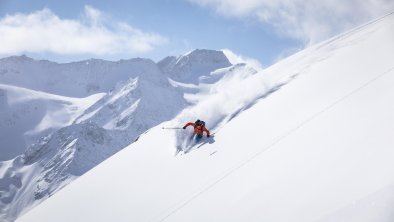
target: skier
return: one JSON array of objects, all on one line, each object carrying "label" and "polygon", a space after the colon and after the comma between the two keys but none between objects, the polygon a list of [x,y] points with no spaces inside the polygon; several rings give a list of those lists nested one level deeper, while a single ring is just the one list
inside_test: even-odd
[{"label": "skier", "polygon": [[194,128],[194,134],[192,135],[196,135],[196,138],[194,139],[198,140],[202,138],[203,136],[203,132],[206,132],[208,138],[209,136],[210,138],[210,133],[205,127],[205,122],[198,119],[195,123],[191,122],[188,123],[182,128],[185,129],[189,126],[193,126]]}]

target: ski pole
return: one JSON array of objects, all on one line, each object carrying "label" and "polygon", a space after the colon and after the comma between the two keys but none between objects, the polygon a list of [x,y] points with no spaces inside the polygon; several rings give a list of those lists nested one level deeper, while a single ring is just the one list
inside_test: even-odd
[{"label": "ski pole", "polygon": [[175,129],[173,130],[178,129],[184,129],[180,127],[162,127],[162,129]]}]

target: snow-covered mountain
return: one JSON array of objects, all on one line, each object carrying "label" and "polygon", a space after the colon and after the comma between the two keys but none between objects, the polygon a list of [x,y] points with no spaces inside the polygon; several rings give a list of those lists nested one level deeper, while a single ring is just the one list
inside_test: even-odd
[{"label": "snow-covered mountain", "polygon": [[[394,185],[394,154],[393,149],[394,117],[394,61],[394,13],[300,52],[262,71],[256,72],[242,65],[221,68],[202,75],[212,79],[223,76],[212,82],[208,81],[197,85],[189,84],[201,79],[193,77],[191,82],[175,78],[169,82],[178,91],[185,93],[185,99],[190,105],[185,107],[172,119],[152,128],[136,142],[129,145],[20,218],[19,221],[276,221],[326,222],[331,221],[393,221]],[[190,130],[166,130],[161,127],[179,126],[197,118],[204,119],[214,136],[193,147],[185,153],[181,151],[189,148],[182,143],[191,134]],[[93,107],[75,124],[89,124],[85,120],[97,113]],[[110,119],[104,119],[99,125],[111,128],[115,126]],[[20,187],[22,183],[10,176],[10,187]],[[161,64],[178,64],[171,58]],[[75,146],[72,137],[64,147]],[[5,164],[22,164],[18,158]],[[112,100],[109,96],[102,100],[101,105]],[[131,80],[127,83],[133,88],[136,80]],[[130,104],[136,104],[132,98]]]},{"label": "snow-covered mountain", "polygon": [[208,75],[214,70],[225,67],[232,66],[228,59],[223,52],[219,51],[205,50],[194,50],[184,55],[176,57],[172,56],[167,57],[158,63],[161,70],[173,80],[185,83],[194,83],[196,84],[200,82],[199,80],[204,79]]},{"label": "snow-covered mountain", "polygon": [[[45,134],[48,134],[62,127],[69,125],[87,108],[107,93],[114,89],[115,85],[133,78],[139,78],[139,82],[148,82],[155,85],[161,85],[168,88],[167,78],[162,73],[153,61],[146,59],[135,59],[112,62],[94,59],[80,62],[61,64],[45,61],[37,61],[24,56],[0,59],[0,77],[1,103],[3,115],[0,121],[0,132],[4,132],[0,137],[0,148],[3,154],[0,160],[6,160],[21,154],[31,142]],[[78,98],[83,98],[93,96],[89,99],[80,99],[78,104],[74,104]],[[145,88],[146,93],[152,89]],[[182,95],[178,95],[176,100]]]},{"label": "snow-covered mountain", "polygon": [[[74,63],[60,64],[44,61],[38,61],[22,56],[2,59],[1,94],[1,131],[6,139],[1,142],[1,152],[6,154],[0,163],[0,219],[12,221],[17,215],[39,203],[107,158],[138,139],[139,135],[162,122],[173,118],[186,107],[195,102],[185,97],[185,92],[201,93],[203,86],[183,84],[169,78],[171,71],[162,71],[159,65],[148,59],[136,59],[111,62],[100,60],[92,60]],[[234,69],[244,69],[251,73],[258,72],[244,64],[234,65],[230,64],[222,52],[211,50],[196,50],[196,52],[204,51],[204,63],[215,63],[218,55],[228,62],[210,67],[204,67],[204,73],[211,82],[216,82],[225,76],[228,71],[230,75]],[[199,76],[202,69],[183,70],[188,77]],[[187,55],[193,61],[200,61],[203,55],[192,52]],[[192,63],[187,63],[193,67],[201,65]],[[174,69],[178,70],[178,65],[173,65]],[[220,67],[223,71],[216,71]]]}]

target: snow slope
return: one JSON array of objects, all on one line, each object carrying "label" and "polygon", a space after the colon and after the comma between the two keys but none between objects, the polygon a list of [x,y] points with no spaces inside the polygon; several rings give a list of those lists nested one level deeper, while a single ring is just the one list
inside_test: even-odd
[{"label": "snow slope", "polygon": [[[22,217],[17,221],[300,221],[304,222],[353,221],[393,221],[394,185],[393,139],[394,127],[394,61],[394,13],[390,15],[296,54],[260,72],[248,76],[231,90],[212,99],[207,124],[217,134],[204,145],[186,154],[174,156],[176,146],[184,131],[162,130],[161,126],[179,126],[187,114],[182,113],[174,119],[150,130],[136,142],[105,161]],[[206,106],[197,102],[190,109],[204,115]],[[234,109],[221,108],[234,100],[244,108]],[[209,121],[229,116],[227,124]]]}]

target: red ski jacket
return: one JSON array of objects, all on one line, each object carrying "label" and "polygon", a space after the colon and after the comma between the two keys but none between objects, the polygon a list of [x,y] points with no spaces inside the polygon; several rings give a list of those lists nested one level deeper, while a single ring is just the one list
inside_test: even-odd
[{"label": "red ski jacket", "polygon": [[194,133],[199,135],[203,135],[203,132],[206,132],[207,136],[211,135],[210,134],[210,132],[204,127],[206,126],[198,126],[194,123],[192,122],[190,122],[186,124],[183,128],[185,128],[189,126],[193,126],[194,128]]}]

